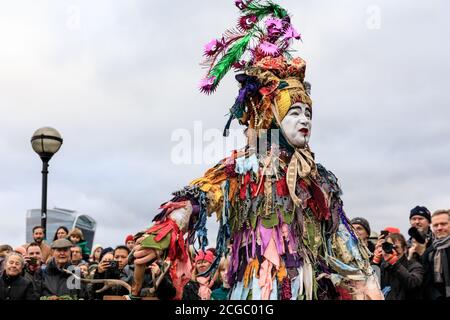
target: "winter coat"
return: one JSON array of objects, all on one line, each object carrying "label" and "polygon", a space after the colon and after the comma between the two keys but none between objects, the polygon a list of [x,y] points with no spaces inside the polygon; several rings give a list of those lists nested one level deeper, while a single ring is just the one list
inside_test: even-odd
[{"label": "winter coat", "polygon": [[[94,275],[94,279],[119,279],[131,285],[133,277],[133,273],[127,264],[122,270],[115,270],[107,269],[104,273],[99,273],[97,269]],[[105,295],[117,295],[115,296],[127,295],[129,294],[128,290],[124,287],[119,285],[115,285],[105,291],[98,293],[94,291],[101,289],[104,285],[102,284],[92,284],[91,295],[94,299],[102,300]]]},{"label": "winter coat", "polygon": [[[200,284],[196,281],[190,280],[186,285],[183,290],[183,293],[182,300],[201,300],[199,293]],[[212,287],[210,288],[212,292],[216,289],[220,288],[220,284],[214,283]]]},{"label": "winter coat", "polygon": [[89,249],[87,246],[87,242],[86,241],[82,241],[76,244],[76,245],[81,248],[82,254],[82,259],[86,261],[89,261],[90,250]]},{"label": "winter coat", "polygon": [[393,266],[386,262],[384,260],[381,265],[381,288],[385,291],[390,286],[390,291],[385,295],[386,300],[417,300],[421,298],[421,287],[423,282],[424,270],[420,262],[413,260],[408,260],[404,254]]},{"label": "winter coat", "polygon": [[[433,246],[430,246],[425,252],[422,257],[422,263],[424,267],[425,273],[423,288],[423,298],[426,300],[441,300],[445,299],[445,288],[443,284],[438,284],[434,283],[434,256],[436,252]],[[450,268],[450,247],[444,250],[446,250],[447,259],[446,264],[447,262]]]},{"label": "winter coat", "polygon": [[42,286],[43,269],[45,269],[45,265],[40,266],[36,271],[32,272],[26,268],[25,267],[24,278],[32,282],[33,286],[34,292],[33,294],[37,301],[40,297],[40,289]]},{"label": "winter coat", "polygon": [[21,275],[13,277],[7,276],[4,271],[0,278],[0,300],[35,300],[38,298],[34,295],[34,291],[32,282],[26,279]]},{"label": "winter coat", "polygon": [[[57,267],[54,257],[49,263],[45,269],[42,274],[42,282],[40,290],[40,296],[70,296],[75,299],[87,299],[86,285],[82,282],[77,282],[74,277],[60,269]],[[69,263],[63,268],[67,269],[72,266]],[[71,279],[68,278],[72,277]]]}]

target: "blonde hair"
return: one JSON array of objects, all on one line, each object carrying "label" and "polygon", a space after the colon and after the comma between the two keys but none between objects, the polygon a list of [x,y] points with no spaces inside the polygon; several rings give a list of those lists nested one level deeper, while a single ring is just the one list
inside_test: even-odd
[{"label": "blonde hair", "polygon": [[218,276],[220,281],[223,282],[224,282],[224,279],[222,279],[221,272],[222,271],[228,269],[228,268],[230,261],[230,257],[228,256],[222,258],[219,264],[218,271]]},{"label": "blonde hair", "polygon": [[435,217],[435,216],[447,214],[450,220],[450,209],[440,209],[438,210],[437,210],[433,213],[431,217]]},{"label": "blonde hair", "polygon": [[80,241],[84,241],[85,240],[82,232],[79,228],[75,228],[71,230],[68,236],[69,239],[69,241],[71,236],[76,236],[80,238]]}]

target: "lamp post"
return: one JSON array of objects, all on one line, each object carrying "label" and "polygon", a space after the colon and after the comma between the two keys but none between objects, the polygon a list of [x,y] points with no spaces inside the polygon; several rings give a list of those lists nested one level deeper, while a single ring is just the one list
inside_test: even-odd
[{"label": "lamp post", "polygon": [[47,179],[49,162],[52,157],[60,148],[63,142],[63,139],[58,131],[50,127],[44,127],[35,131],[31,139],[32,148],[40,157],[43,163],[42,170],[42,191],[41,214],[41,225],[44,229],[44,239],[46,239],[47,228]]}]

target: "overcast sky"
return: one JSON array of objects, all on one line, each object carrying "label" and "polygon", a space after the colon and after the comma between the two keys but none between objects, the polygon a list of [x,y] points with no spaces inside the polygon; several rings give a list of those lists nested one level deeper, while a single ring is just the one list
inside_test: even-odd
[{"label": "overcast sky", "polygon": [[[209,97],[198,92],[198,83],[205,73],[199,65],[204,44],[234,25],[239,13],[233,1],[182,0],[70,1],[0,0],[0,169],[0,242],[15,246],[25,242],[25,216],[27,209],[40,207],[41,191],[41,162],[29,144],[32,133],[41,126],[52,126],[60,131],[64,140],[63,146],[50,162],[48,207],[61,207],[89,214],[99,222],[95,242],[112,246],[123,242],[125,236],[148,226],[161,203],[169,199],[170,194],[201,175],[212,163],[175,164],[171,154],[177,143],[171,136],[181,129],[190,132],[194,142],[194,132],[221,132],[227,119],[226,115],[237,93],[237,85],[231,74],[226,77],[216,93]],[[365,216],[376,231],[386,226],[397,226],[407,233],[409,210],[418,204],[427,206],[431,210],[450,207],[450,128],[449,63],[450,45],[448,39],[450,3],[445,0],[420,1],[416,0],[377,1],[281,0],[280,4],[289,10],[304,41],[294,47],[307,62],[307,80],[311,81],[314,114],[311,145],[317,160],[338,176],[343,190],[344,207],[349,217]],[[225,148],[220,155],[216,153],[214,161],[220,160],[230,148]]]}]

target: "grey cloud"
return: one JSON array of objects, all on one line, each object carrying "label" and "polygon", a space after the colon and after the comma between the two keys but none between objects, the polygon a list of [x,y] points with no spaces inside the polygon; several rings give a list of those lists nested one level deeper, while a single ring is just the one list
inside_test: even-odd
[{"label": "grey cloud", "polygon": [[[50,163],[49,206],[59,206],[86,212],[99,221],[97,241],[107,246],[121,243],[125,235],[147,227],[161,203],[167,200],[171,193],[202,174],[209,165],[175,165],[170,160],[172,131],[182,128],[192,131],[194,121],[201,120],[203,127],[223,129],[228,111],[238,91],[232,75],[228,75],[213,96],[200,95],[197,85],[204,73],[200,66],[203,45],[235,23],[238,13],[232,1],[203,1],[171,3],[160,1],[48,1],[38,5],[32,1],[3,4],[0,13],[0,35],[6,49],[0,53],[2,68],[0,79],[0,142],[2,175],[0,186],[0,205],[3,221],[0,227],[0,241],[18,245],[24,241],[25,210],[40,205],[40,164],[29,143],[30,136],[39,126],[50,125],[61,131],[65,140],[63,147]],[[446,186],[450,173],[448,161],[449,141],[447,79],[450,67],[448,60],[450,45],[443,34],[449,25],[446,13],[450,7],[446,1],[433,1],[433,5],[417,1],[279,1],[289,9],[304,41],[295,47],[308,64],[307,77],[311,82],[314,101],[314,120],[311,144],[318,161],[337,174],[343,188],[346,213],[351,216],[366,216],[376,230],[391,224],[407,230],[409,209],[418,204],[427,205],[431,210],[448,206],[450,200]],[[367,28],[367,7],[377,5],[381,10],[381,29],[372,31]],[[77,6],[80,14],[80,30],[71,30],[67,25],[71,5]],[[210,234],[215,234],[215,221],[210,218]]]}]

